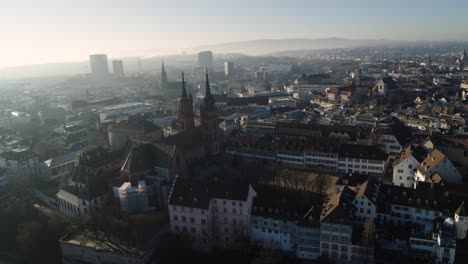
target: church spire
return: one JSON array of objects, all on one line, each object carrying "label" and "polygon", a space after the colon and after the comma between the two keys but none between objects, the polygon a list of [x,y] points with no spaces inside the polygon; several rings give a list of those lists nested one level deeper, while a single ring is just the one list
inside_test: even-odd
[{"label": "church spire", "polygon": [[185,85],[184,72],[182,72],[182,99],[186,99],[187,98],[187,94]]},{"label": "church spire", "polygon": [[206,70],[206,92],[205,96],[204,101],[205,108],[211,110],[215,109],[215,103],[214,98],[211,92],[209,81],[208,71],[208,67]]},{"label": "church spire", "polygon": [[163,88],[167,88],[167,74],[165,70],[164,62],[162,59],[161,79],[161,85]]},{"label": "church spire", "polygon": [[206,93],[205,98],[211,97],[211,93],[209,81],[208,72],[208,68],[206,68]]}]

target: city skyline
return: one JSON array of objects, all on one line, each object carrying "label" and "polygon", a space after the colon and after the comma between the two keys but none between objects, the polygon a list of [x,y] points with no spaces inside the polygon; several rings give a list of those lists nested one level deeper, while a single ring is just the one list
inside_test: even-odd
[{"label": "city skyline", "polygon": [[464,14],[468,9],[468,3],[455,0],[442,2],[434,1],[395,1],[390,4],[382,1],[357,1],[350,3],[346,1],[293,1],[286,7],[282,1],[267,1],[224,3],[208,0],[193,2],[187,1],[97,1],[82,1],[71,4],[67,1],[48,0],[39,2],[33,1],[17,1],[3,4],[0,14],[0,30],[3,34],[0,68],[23,65],[84,60],[89,54],[105,53],[112,57],[161,55],[178,53],[197,46],[258,39],[319,38],[376,39],[417,41],[468,40],[468,30],[462,27]]}]

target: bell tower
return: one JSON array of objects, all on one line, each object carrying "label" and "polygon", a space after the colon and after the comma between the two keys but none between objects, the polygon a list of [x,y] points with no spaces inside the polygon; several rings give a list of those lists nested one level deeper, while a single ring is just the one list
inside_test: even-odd
[{"label": "bell tower", "polygon": [[181,98],[179,98],[179,100],[178,105],[179,103],[178,112],[178,122],[179,128],[181,131],[185,131],[193,128],[194,126],[194,120],[193,101],[191,95],[187,97],[187,93],[185,85],[184,73],[182,71],[182,89]]},{"label": "bell tower", "polygon": [[220,147],[219,128],[218,117],[216,113],[215,101],[210,88],[208,73],[208,69],[206,69],[206,92],[203,105],[201,107],[200,112],[200,116],[202,128],[203,137],[205,144],[205,150],[207,155],[216,155],[220,153]]}]

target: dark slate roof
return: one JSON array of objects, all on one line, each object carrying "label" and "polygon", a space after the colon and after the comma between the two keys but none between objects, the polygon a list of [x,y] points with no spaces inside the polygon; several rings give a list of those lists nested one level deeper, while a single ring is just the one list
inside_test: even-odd
[{"label": "dark slate roof", "polygon": [[257,194],[253,205],[252,216],[259,216],[269,218],[296,221],[305,221],[304,223],[315,224],[319,223],[322,206],[324,200],[324,196],[316,193],[311,192],[285,189],[270,185],[257,185],[253,187]]},{"label": "dark slate roof", "polygon": [[175,146],[166,145],[162,144],[156,144],[144,142],[132,142],[132,145],[128,152],[127,152],[125,161],[122,167],[122,171],[130,173],[135,172],[139,172],[150,171],[154,169],[154,166],[164,167],[168,167],[170,160],[174,157],[175,151]]},{"label": "dark slate roof", "polygon": [[60,165],[71,162],[77,158],[76,152],[67,152],[67,153],[57,156],[45,161],[49,168],[53,168]]},{"label": "dark slate roof", "polygon": [[175,181],[169,200],[169,205],[174,206],[181,206],[208,209],[211,199],[215,198],[231,200],[246,201],[248,196],[250,186],[248,183],[236,182],[232,182],[225,180],[216,179],[208,180],[196,180],[178,177]]},{"label": "dark slate roof", "polygon": [[269,101],[269,97],[257,96],[255,97],[228,97],[227,100],[227,106],[235,107],[238,106],[247,106],[255,104],[258,105],[268,105]]},{"label": "dark slate roof", "polygon": [[355,197],[356,193],[347,186],[337,186],[335,192],[331,193],[325,202],[322,210],[321,217],[321,221],[343,224],[352,224],[353,220],[354,206],[352,205],[352,201]]},{"label": "dark slate roof", "polygon": [[0,151],[0,156],[6,159],[7,160],[21,161],[25,161],[32,158],[37,156],[35,153],[28,149],[14,149],[16,150],[11,150],[3,151],[5,152]]},{"label": "dark slate roof", "polygon": [[412,133],[410,128],[408,127],[402,122],[398,120],[396,123],[390,126],[382,132],[386,134],[393,135],[398,141],[402,146],[404,146],[411,142],[412,138]]},{"label": "dark slate roof", "polygon": [[162,143],[169,145],[175,145],[181,151],[186,151],[193,150],[199,148],[203,146],[203,142],[202,129],[201,127],[196,127],[189,130],[183,131],[175,135],[170,136],[162,139]]},{"label": "dark slate roof", "polygon": [[100,167],[105,165],[123,159],[123,153],[121,150],[117,151],[110,151],[106,148],[93,146],[88,146],[79,151],[79,164],[96,168]]},{"label": "dark slate roof", "polygon": [[122,131],[135,132],[139,132],[145,135],[153,132],[162,130],[161,128],[149,121],[139,118],[131,118],[128,120],[123,120],[119,122],[113,124],[109,127],[109,131]]},{"label": "dark slate roof", "polygon": [[378,211],[388,213],[390,212],[390,208],[392,204],[439,211],[443,211],[447,210],[450,212],[454,212],[460,206],[462,199],[457,196],[447,192],[443,186],[436,185],[424,182],[418,182],[417,189],[393,185],[386,185],[388,184],[381,185],[378,198]]},{"label": "dark slate roof", "polygon": [[369,176],[370,175],[355,173],[346,173],[337,180],[336,183],[338,185],[345,185],[355,187],[359,185],[361,185],[368,180]]},{"label": "dark slate roof", "polygon": [[394,89],[398,89],[398,85],[396,83],[393,79],[392,77],[386,77],[382,78],[382,81],[386,84],[388,89],[390,90]]},{"label": "dark slate roof", "polygon": [[75,169],[71,179],[72,181],[80,183],[85,184],[85,188],[81,189],[72,186],[68,186],[62,189],[68,192],[77,195],[78,197],[87,199],[96,197],[105,193],[110,189],[108,188],[110,181],[110,175],[105,174],[100,171],[93,168],[81,165],[78,165]]},{"label": "dark slate roof", "polygon": [[219,103],[223,102],[223,103],[227,102],[227,95],[225,94],[214,94],[212,95],[215,100],[215,102]]},{"label": "dark slate roof", "polygon": [[342,144],[340,149],[339,156],[340,157],[354,158],[374,160],[387,160],[388,156],[384,151],[380,150],[377,146],[373,145],[369,145],[347,144]]}]

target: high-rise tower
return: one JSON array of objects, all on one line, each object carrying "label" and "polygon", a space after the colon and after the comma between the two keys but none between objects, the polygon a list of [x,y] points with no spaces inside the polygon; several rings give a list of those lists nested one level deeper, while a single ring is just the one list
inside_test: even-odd
[{"label": "high-rise tower", "polygon": [[194,126],[194,119],[193,102],[192,97],[191,95],[187,96],[187,93],[185,85],[184,73],[182,71],[182,89],[181,98],[179,98],[178,119],[179,128],[181,131],[185,131],[193,128]]},{"label": "high-rise tower", "polygon": [[95,55],[90,55],[90,61],[91,75],[93,82],[97,82],[104,81],[108,78],[109,74],[109,69],[107,55],[105,54],[93,54]]},{"label": "high-rise tower", "polygon": [[167,88],[167,74],[165,70],[164,64],[164,60],[162,63],[161,78],[161,87],[163,88]]},{"label": "high-rise tower", "polygon": [[213,96],[211,93],[208,74],[208,69],[206,69],[206,93],[203,104],[200,110],[200,118],[201,120],[203,137],[205,145],[205,150],[207,155],[215,155],[219,154],[220,150],[219,133],[219,128],[218,117],[216,113],[215,101]]}]

